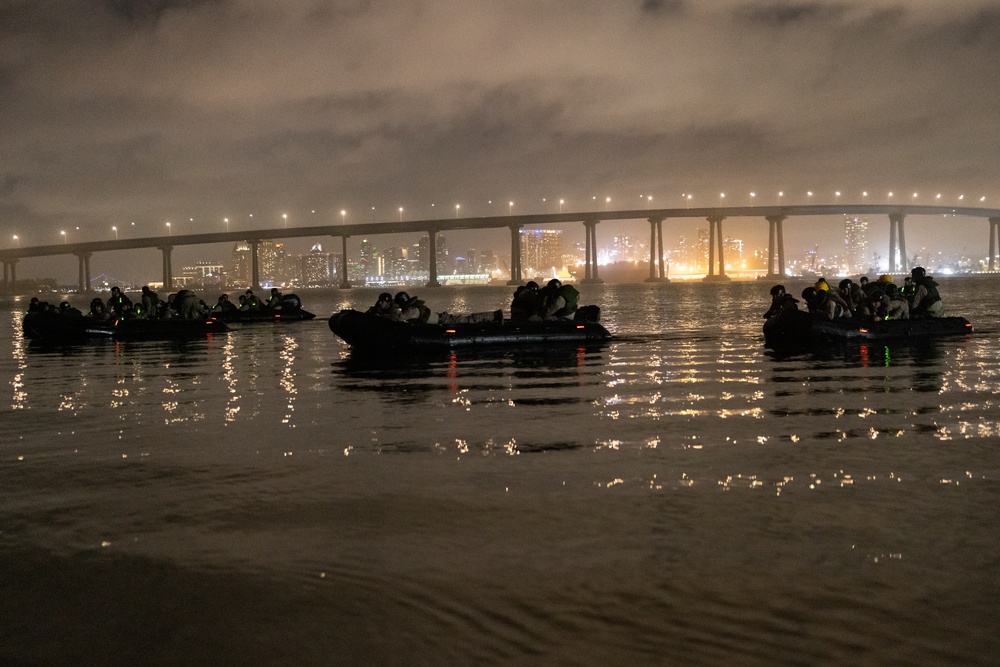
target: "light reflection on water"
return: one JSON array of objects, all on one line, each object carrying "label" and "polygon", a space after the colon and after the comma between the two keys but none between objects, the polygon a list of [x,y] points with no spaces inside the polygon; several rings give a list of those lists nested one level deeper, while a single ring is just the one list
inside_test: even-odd
[{"label": "light reflection on water", "polygon": [[[10,627],[45,626],[56,608],[72,634],[90,635],[139,662],[165,661],[174,654],[205,663],[227,648],[304,664],[420,663],[704,663],[827,662],[986,663],[999,644],[990,622],[997,588],[995,510],[999,500],[997,303],[982,304],[983,286],[972,281],[945,284],[955,312],[981,312],[974,337],[914,345],[837,345],[803,354],[781,355],[763,349],[759,330],[768,284],[590,286],[618,340],[581,348],[469,351],[431,357],[357,356],[332,337],[324,318],[344,306],[370,306],[379,290],[306,293],[303,301],[320,315],[316,321],[236,328],[228,335],[187,343],[88,344],[68,349],[40,349],[21,340],[16,312],[1,337],[0,372],[9,391],[0,426],[0,562],[11,572],[0,613]],[[85,612],[96,589],[58,585],[62,570],[101,586],[105,619],[148,627],[214,628],[216,640],[197,650],[170,634],[153,646],[113,636]],[[419,290],[438,311],[491,310],[506,303],[512,288]],[[30,633],[13,633],[0,659],[38,658]],[[252,599],[275,611],[262,626]],[[142,607],[129,591],[144,588]]]}]

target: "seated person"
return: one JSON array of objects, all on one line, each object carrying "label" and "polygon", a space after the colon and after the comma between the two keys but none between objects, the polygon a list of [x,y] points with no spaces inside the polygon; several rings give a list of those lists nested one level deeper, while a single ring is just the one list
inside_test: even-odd
[{"label": "seated person", "polygon": [[366,313],[372,315],[380,317],[389,318],[393,317],[394,304],[393,297],[390,293],[381,293],[378,297],[376,303],[367,310]]},{"label": "seated person", "polygon": [[431,312],[424,302],[415,296],[411,297],[405,292],[398,292],[394,298],[394,303],[397,309],[394,313],[393,319],[413,323],[437,323],[437,315]]},{"label": "seated person", "polygon": [[914,291],[910,301],[909,313],[911,318],[944,317],[944,305],[938,292],[938,285],[931,276],[926,275],[924,267],[916,267],[911,270],[911,277],[914,287]]},{"label": "seated person", "polygon": [[771,288],[770,293],[772,297],[771,307],[763,315],[764,319],[792,310],[798,310],[798,300],[786,293],[785,289],[783,285],[776,285]]},{"label": "seated person", "polygon": [[514,293],[510,308],[512,321],[524,321],[536,314],[538,302],[538,294],[539,288],[538,284],[533,281],[529,281],[526,285],[518,287]]}]

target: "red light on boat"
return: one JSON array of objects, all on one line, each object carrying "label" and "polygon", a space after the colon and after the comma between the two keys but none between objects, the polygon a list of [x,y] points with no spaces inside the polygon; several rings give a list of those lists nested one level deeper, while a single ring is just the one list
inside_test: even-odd
[{"label": "red light on boat", "polygon": [[971,323],[967,323],[966,322],[965,327],[970,328],[972,327],[972,325]]},{"label": "red light on boat", "polygon": [[576,328],[579,329],[584,329],[585,327],[585,325],[577,325]]},{"label": "red light on boat", "polygon": [[868,333],[868,330],[863,328],[860,328],[859,331],[861,333]]},{"label": "red light on boat", "polygon": [[456,330],[454,329],[447,329],[445,333],[452,334],[456,333]]}]

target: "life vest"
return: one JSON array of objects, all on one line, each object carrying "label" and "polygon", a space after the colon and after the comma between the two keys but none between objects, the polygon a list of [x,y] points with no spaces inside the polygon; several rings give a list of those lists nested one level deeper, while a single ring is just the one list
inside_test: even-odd
[{"label": "life vest", "polygon": [[927,291],[927,295],[920,305],[921,309],[925,309],[931,305],[941,300],[937,287],[937,283],[930,277],[925,277],[915,281],[920,285],[924,287]]},{"label": "life vest", "polygon": [[558,318],[565,318],[571,316],[577,309],[578,300],[580,294],[578,290],[571,285],[566,284],[561,286],[555,294],[564,299],[565,305],[553,314]]}]

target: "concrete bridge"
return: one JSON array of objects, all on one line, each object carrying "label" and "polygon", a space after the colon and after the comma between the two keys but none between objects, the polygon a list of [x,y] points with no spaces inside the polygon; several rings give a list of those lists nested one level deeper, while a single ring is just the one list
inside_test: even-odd
[{"label": "concrete bridge", "polygon": [[263,240],[329,236],[341,239],[343,253],[342,288],[350,287],[347,277],[347,239],[352,236],[424,233],[429,235],[429,286],[439,286],[436,259],[436,233],[456,230],[509,229],[511,241],[510,284],[521,284],[523,279],[519,238],[519,232],[523,227],[573,223],[583,224],[586,233],[584,283],[600,282],[597,260],[597,225],[606,221],[646,219],[650,225],[649,282],[666,281],[662,229],[663,222],[669,219],[704,218],[709,222],[709,263],[706,281],[729,281],[725,273],[722,224],[728,218],[758,218],[768,222],[769,232],[767,276],[776,278],[785,274],[783,223],[793,217],[842,215],[887,216],[889,221],[889,272],[906,271],[905,220],[907,216],[960,216],[983,219],[989,224],[988,268],[995,271],[1000,254],[1000,209],[919,205],[838,204],[827,205],[673,208],[480,217],[355,224],[346,224],[183,235],[58,244],[0,250],[0,262],[3,266],[3,288],[8,291],[16,280],[16,268],[19,260],[36,257],[74,254],[78,259],[79,290],[90,291],[90,257],[96,252],[154,248],[161,250],[163,285],[172,289],[171,252],[177,246],[246,241],[251,249],[252,284],[259,287],[258,248]]}]

